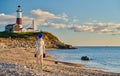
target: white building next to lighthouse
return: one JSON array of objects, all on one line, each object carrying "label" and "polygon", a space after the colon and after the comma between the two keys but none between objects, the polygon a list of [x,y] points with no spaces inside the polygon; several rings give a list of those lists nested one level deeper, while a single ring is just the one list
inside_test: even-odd
[{"label": "white building next to lighthouse", "polygon": [[33,18],[32,23],[32,25],[27,28],[23,28],[22,31],[25,32],[38,32],[37,25],[35,24],[35,20]]}]

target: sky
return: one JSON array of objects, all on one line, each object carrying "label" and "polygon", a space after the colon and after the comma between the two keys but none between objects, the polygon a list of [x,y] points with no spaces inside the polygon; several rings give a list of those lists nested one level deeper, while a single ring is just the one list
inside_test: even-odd
[{"label": "sky", "polygon": [[4,29],[5,25],[10,24],[12,24],[16,22],[16,10],[18,5],[21,5],[23,16],[23,27],[31,27],[32,21],[34,19],[37,26],[38,26],[38,30],[46,31],[50,32],[59,38],[62,42],[76,46],[119,46],[120,44],[120,0],[50,0],[52,1],[48,0],[0,0],[0,31],[4,31]]}]

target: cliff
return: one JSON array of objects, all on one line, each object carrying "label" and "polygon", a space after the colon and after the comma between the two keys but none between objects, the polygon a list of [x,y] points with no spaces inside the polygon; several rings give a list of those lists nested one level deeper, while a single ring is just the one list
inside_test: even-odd
[{"label": "cliff", "polygon": [[73,48],[72,45],[65,44],[58,39],[57,37],[52,34],[48,32],[26,32],[16,33],[4,32],[0,32],[0,48],[5,48],[6,47],[13,48],[17,47],[30,48],[35,48],[35,44],[36,38],[38,34],[38,33],[42,33],[44,35],[43,38],[45,42],[46,46],[46,48],[50,48],[61,49],[72,49]]}]

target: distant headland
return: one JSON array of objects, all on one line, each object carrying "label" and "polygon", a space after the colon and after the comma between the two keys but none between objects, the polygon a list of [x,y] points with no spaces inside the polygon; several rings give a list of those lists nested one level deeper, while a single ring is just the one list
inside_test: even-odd
[{"label": "distant headland", "polygon": [[7,47],[12,48],[20,47],[27,48],[35,48],[35,44],[36,38],[38,33],[41,33],[45,36],[43,38],[45,42],[46,46],[46,48],[61,49],[75,49],[72,45],[66,44],[60,41],[57,37],[52,34],[48,32],[42,32],[44,31],[40,32],[20,32],[16,33],[10,32],[0,32],[0,48],[9,48]]}]

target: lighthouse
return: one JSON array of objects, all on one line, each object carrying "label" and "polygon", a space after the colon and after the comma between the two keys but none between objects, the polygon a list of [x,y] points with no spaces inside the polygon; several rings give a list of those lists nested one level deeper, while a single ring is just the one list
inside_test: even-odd
[{"label": "lighthouse", "polygon": [[19,27],[21,30],[22,28],[22,10],[20,5],[18,5],[17,12],[16,10],[17,14],[16,23]]}]

